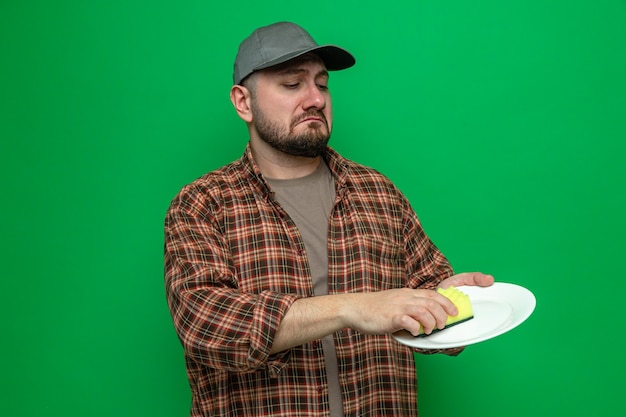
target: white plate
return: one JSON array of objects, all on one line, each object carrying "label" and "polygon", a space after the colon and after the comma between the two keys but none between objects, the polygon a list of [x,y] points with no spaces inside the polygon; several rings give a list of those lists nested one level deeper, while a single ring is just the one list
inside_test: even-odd
[{"label": "white plate", "polygon": [[469,295],[475,318],[427,336],[416,337],[405,331],[394,333],[393,337],[401,343],[415,348],[438,349],[459,347],[477,343],[496,337],[516,327],[526,320],[532,313],[536,304],[536,300],[533,294],[526,288],[514,284],[497,282],[488,287],[464,286],[458,288]]}]

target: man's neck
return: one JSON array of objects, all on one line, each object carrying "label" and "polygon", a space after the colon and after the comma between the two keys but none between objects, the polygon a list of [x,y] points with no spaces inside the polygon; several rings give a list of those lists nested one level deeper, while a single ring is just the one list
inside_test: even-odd
[{"label": "man's neck", "polygon": [[268,178],[279,179],[291,179],[303,177],[312,174],[318,167],[321,161],[321,156],[315,157],[308,157],[292,156],[276,150],[260,140],[251,140],[251,147],[252,155],[256,164],[263,175]]}]

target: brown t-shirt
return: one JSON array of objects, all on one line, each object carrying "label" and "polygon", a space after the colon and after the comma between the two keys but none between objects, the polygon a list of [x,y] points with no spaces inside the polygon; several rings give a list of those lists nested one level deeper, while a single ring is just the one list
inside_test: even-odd
[{"label": "brown t-shirt", "polygon": [[[322,161],[315,172],[307,176],[295,179],[281,180],[266,178],[275,194],[277,200],[297,226],[303,238],[311,271],[315,295],[328,295],[328,259],[327,246],[329,217],[336,196],[334,180],[326,163]],[[334,343],[332,334],[322,338],[322,345],[324,353],[328,383],[331,417],[343,417],[342,395],[338,375],[338,368]]]}]

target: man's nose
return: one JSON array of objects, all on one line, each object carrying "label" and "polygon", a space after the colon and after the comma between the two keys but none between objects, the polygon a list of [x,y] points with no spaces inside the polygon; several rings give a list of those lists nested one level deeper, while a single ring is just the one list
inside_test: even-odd
[{"label": "man's nose", "polygon": [[313,83],[312,85],[307,88],[305,93],[306,95],[303,105],[304,109],[308,109],[312,108],[323,109],[326,105],[326,98],[325,96],[317,85],[317,84]]}]

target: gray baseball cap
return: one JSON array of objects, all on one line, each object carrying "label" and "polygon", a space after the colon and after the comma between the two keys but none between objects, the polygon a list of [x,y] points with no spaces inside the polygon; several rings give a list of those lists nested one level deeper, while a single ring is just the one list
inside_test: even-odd
[{"label": "gray baseball cap", "polygon": [[291,22],[280,22],[256,29],[252,34],[241,42],[234,64],[233,80],[234,84],[240,84],[242,80],[254,72],[280,64],[310,52],[315,52],[325,63],[327,70],[340,70],[348,68],[355,64],[355,58],[346,50],[334,45],[320,45],[301,27]]}]

